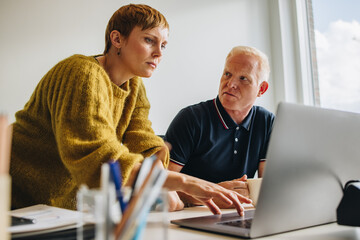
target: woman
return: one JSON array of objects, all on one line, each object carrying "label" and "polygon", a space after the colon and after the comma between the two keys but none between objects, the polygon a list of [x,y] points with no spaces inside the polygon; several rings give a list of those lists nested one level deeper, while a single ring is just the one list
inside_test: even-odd
[{"label": "woman", "polygon": [[[99,186],[101,164],[115,158],[120,162],[124,183],[128,180],[131,170],[136,171],[138,164],[147,156],[157,154],[166,168],[169,161],[169,153],[162,139],[154,134],[148,116],[150,106],[141,77],[150,77],[160,61],[167,42],[169,26],[163,15],[149,6],[129,4],[116,11],[109,21],[105,34],[106,43],[103,55],[93,56],[74,55],[58,63],[42,78],[24,109],[16,113],[16,121],[13,126],[13,137],[11,171],[13,181],[12,198],[12,209],[41,203],[71,209],[76,208],[76,193],[80,184],[87,184],[91,189]],[[178,173],[169,172],[168,178],[164,186],[171,190],[183,191],[197,198],[205,204],[215,213],[220,213],[220,209],[211,200],[215,197],[221,199],[226,203],[235,205],[241,215],[243,210],[240,201],[250,202],[249,200],[236,193],[198,179]],[[171,193],[171,210],[181,209],[183,205],[175,193]]]}]

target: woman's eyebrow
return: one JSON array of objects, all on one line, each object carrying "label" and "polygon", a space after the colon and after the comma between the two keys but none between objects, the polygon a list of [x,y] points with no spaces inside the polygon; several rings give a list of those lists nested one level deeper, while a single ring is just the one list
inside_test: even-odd
[{"label": "woman's eyebrow", "polygon": [[[159,41],[159,37],[153,34],[149,33],[146,33],[144,34],[150,36],[154,38],[158,41]],[[163,43],[167,44],[169,42],[165,41]]]}]

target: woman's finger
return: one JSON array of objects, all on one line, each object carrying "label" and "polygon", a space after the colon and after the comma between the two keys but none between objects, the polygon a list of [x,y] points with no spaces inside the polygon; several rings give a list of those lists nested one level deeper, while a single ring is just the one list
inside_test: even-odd
[{"label": "woman's finger", "polygon": [[217,215],[221,214],[221,211],[219,207],[214,203],[212,199],[208,199],[210,200],[203,201],[204,205],[208,207],[213,214]]},{"label": "woman's finger", "polygon": [[244,214],[244,208],[241,203],[239,199],[239,196],[242,196],[234,192],[230,192],[232,193],[229,193],[228,197],[233,201],[233,204],[237,211],[240,216],[243,216]]}]

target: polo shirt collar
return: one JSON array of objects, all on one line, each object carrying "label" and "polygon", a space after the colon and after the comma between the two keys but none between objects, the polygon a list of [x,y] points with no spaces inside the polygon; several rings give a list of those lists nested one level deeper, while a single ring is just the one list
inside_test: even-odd
[{"label": "polo shirt collar", "polygon": [[219,118],[219,119],[226,130],[227,129],[235,128],[239,126],[240,126],[249,131],[251,123],[252,115],[253,117],[254,113],[253,106],[251,109],[249,113],[240,125],[236,124],[230,116],[226,111],[222,105],[220,101],[218,95],[213,101],[215,109]]}]

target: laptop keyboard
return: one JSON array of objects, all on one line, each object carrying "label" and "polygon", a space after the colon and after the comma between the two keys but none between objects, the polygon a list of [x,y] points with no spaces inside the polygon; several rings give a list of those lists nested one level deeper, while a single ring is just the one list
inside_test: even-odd
[{"label": "laptop keyboard", "polygon": [[251,227],[252,219],[241,219],[243,220],[230,221],[226,222],[222,222],[218,223],[218,224],[230,226],[242,228],[249,228]]}]

